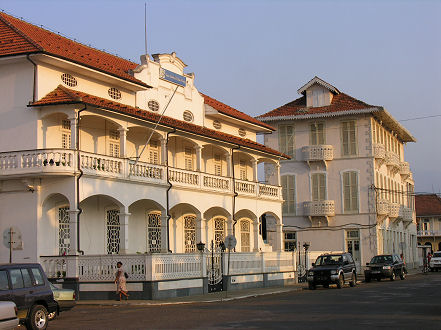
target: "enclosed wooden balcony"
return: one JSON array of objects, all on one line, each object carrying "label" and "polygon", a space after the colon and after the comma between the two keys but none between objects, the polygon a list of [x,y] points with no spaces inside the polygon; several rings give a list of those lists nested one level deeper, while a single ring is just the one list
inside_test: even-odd
[{"label": "enclosed wooden balcony", "polygon": [[390,203],[389,206],[389,218],[394,219],[400,218],[399,217],[400,213],[400,204],[398,203]]},{"label": "enclosed wooden balcony", "polygon": [[375,159],[377,159],[384,160],[386,154],[385,147],[383,144],[375,143],[373,145],[373,155]]},{"label": "enclosed wooden balcony", "polygon": [[404,206],[406,205],[401,205],[400,208],[399,214],[399,218],[404,222],[409,223],[413,221],[413,211],[411,208]]},{"label": "enclosed wooden balcony", "polygon": [[400,164],[400,168],[399,172],[402,178],[406,179],[410,176],[411,172],[410,170],[410,166],[408,162],[401,162]]},{"label": "enclosed wooden balcony", "polygon": [[386,166],[390,168],[392,171],[397,172],[400,170],[400,161],[399,156],[395,153],[391,151],[387,151],[386,154],[385,160],[386,164]]},{"label": "enclosed wooden balcony", "polygon": [[377,201],[377,215],[384,217],[388,215],[389,213],[390,208],[389,205],[390,204],[388,200],[379,198]]}]

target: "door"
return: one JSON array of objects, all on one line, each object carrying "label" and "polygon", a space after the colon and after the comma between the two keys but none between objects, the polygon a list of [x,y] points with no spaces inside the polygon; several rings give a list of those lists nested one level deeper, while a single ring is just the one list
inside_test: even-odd
[{"label": "door", "polygon": [[361,270],[361,262],[360,243],[359,230],[348,230],[346,233],[346,248],[348,253],[351,253],[357,268],[357,272]]}]

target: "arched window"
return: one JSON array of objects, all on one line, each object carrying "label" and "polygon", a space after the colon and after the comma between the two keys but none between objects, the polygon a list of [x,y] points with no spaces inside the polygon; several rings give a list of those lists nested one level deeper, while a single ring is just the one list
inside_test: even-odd
[{"label": "arched window", "polygon": [[149,252],[161,252],[161,212],[151,212],[147,214],[147,246]]},{"label": "arched window", "polygon": [[216,246],[219,246],[221,242],[224,242],[225,238],[225,220],[222,218],[219,217],[214,219],[214,242]]},{"label": "arched window", "polygon": [[107,233],[107,254],[118,254],[120,250],[120,227],[119,210],[114,209],[106,211]]},{"label": "arched window", "polygon": [[250,252],[250,221],[246,220],[242,220],[240,221],[241,237],[241,252]]},{"label": "arched window", "polygon": [[184,217],[184,235],[185,253],[189,253],[197,251],[196,250],[196,216],[192,215],[187,215],[185,216]]},{"label": "arched window", "polygon": [[66,206],[64,207],[60,207],[58,210],[58,226],[59,224],[58,232],[58,237],[59,255],[66,255],[69,253],[70,245],[70,236],[69,219],[70,221],[69,212],[69,208],[70,207]]}]

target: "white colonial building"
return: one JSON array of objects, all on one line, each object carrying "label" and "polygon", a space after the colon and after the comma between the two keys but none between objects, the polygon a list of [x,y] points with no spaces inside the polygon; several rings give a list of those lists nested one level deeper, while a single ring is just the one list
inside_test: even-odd
[{"label": "white colonial building", "polygon": [[413,193],[414,184],[409,166],[404,157],[404,143],[415,142],[415,138],[382,107],[370,105],[346,95],[325,81],[316,77],[298,90],[301,97],[257,118],[278,128],[276,132],[265,135],[265,145],[290,155],[293,159],[280,161],[284,201],[283,216],[286,250],[301,247],[305,241],[310,243],[311,258],[324,251],[350,251],[358,263],[359,271],[376,254],[403,253],[408,264],[413,265],[416,259],[416,225]]},{"label": "white colonial building", "polygon": [[[259,183],[257,176],[259,164],[264,164],[279,173],[279,160],[288,158],[277,151],[256,142],[256,133],[272,133],[272,127],[199,92],[194,85],[196,75],[184,73],[185,63],[174,54],[143,55],[138,64],[83,45],[8,15],[0,13],[0,225],[6,241],[12,231],[14,244],[12,254],[13,262],[41,262],[49,276],[69,278],[81,283],[99,281],[112,283],[114,263],[121,259],[135,283],[128,289],[141,292],[139,297],[167,296],[151,292],[199,288],[207,277],[203,256],[197,249],[197,242],[219,245],[227,235],[235,235],[237,241],[231,274],[260,273],[253,281],[263,281],[268,270],[276,271],[284,269],[293,270],[292,257],[282,252],[281,189],[278,174],[268,183]],[[149,291],[144,287],[148,281],[192,278],[183,283],[163,285]],[[83,285],[81,292],[113,292],[113,286],[100,288]],[[9,244],[1,244],[0,262],[7,262],[10,254]],[[265,214],[276,220],[271,223],[259,223]],[[237,278],[234,283],[247,282],[250,278]],[[278,280],[288,278],[282,274],[271,279]]]}]

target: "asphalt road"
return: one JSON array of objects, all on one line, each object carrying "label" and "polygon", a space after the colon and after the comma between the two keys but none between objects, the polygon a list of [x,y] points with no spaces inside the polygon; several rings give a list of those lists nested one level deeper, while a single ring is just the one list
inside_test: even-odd
[{"label": "asphalt road", "polygon": [[272,329],[276,328],[297,329],[374,329],[378,328],[397,329],[441,329],[441,272],[425,274],[420,274],[409,277],[405,281],[397,280],[393,282],[386,280],[379,282],[363,283],[354,288],[347,286],[340,290],[333,286],[328,289],[319,288],[315,291],[305,290],[222,302],[153,306],[77,306],[72,310],[61,314],[59,318],[49,324],[50,329],[208,329],[249,328]]}]

